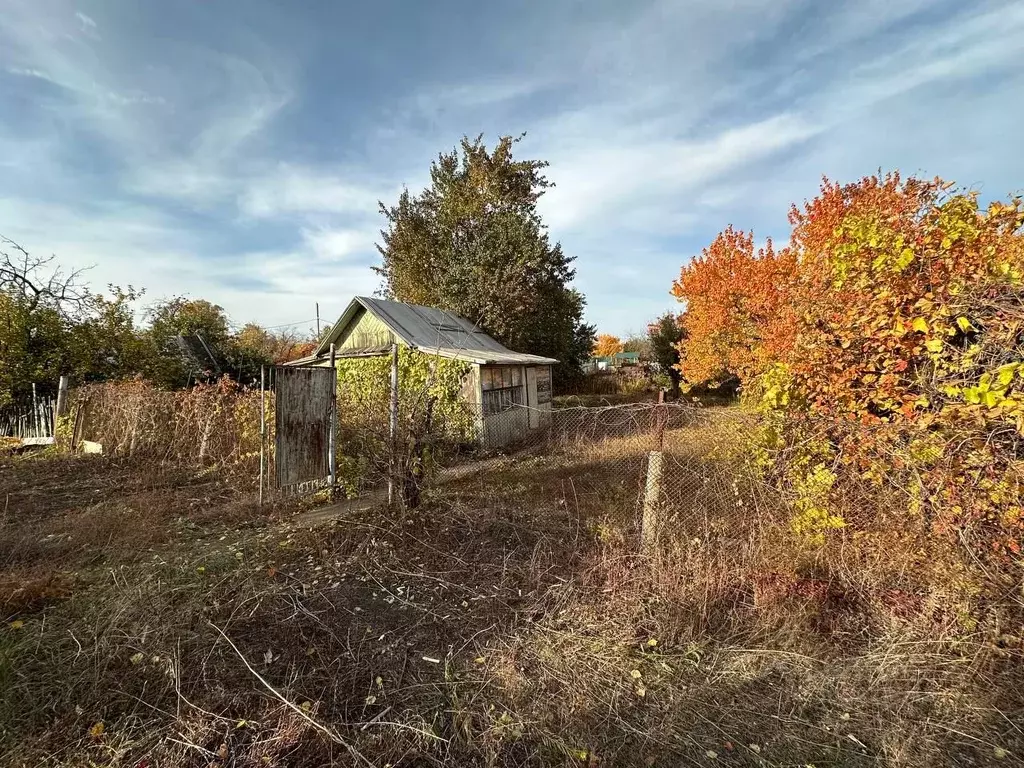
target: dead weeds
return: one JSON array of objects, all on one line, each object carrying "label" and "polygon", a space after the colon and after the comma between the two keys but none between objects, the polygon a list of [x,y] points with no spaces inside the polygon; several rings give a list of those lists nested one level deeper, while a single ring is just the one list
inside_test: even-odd
[{"label": "dead weeds", "polygon": [[0,595],[7,624],[0,630],[0,763],[15,766],[202,766],[206,768],[333,765],[452,766],[626,765],[837,766],[1007,765],[1024,755],[1021,596],[1012,581],[937,551],[910,554],[914,540],[885,561],[876,540],[851,538],[831,553],[796,549],[756,492],[722,468],[727,454],[701,459],[684,438],[678,464],[700,480],[697,490],[667,511],[661,545],[647,558],[637,555],[635,512],[643,456],[609,465],[610,450],[566,458],[513,458],[435,488],[418,511],[367,509],[312,527],[291,522],[291,506],[258,511],[249,495],[214,477],[98,459],[5,460],[0,465],[0,499],[7,498],[0,548]]}]

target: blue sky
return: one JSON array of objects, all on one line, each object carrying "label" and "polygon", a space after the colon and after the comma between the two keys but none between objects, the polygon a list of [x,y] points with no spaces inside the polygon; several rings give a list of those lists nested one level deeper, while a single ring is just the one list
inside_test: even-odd
[{"label": "blue sky", "polygon": [[423,188],[431,159],[466,135],[528,132],[518,152],[550,161],[549,176],[557,185],[540,204],[553,237],[578,258],[576,284],[588,297],[588,319],[604,331],[625,334],[674,304],[667,292],[680,267],[728,223],[785,240],[789,203],[815,195],[822,174],[847,182],[881,168],[939,175],[999,198],[1024,188],[1024,2],[872,0],[844,3],[799,0],[464,2],[264,2],[260,0],[116,1],[4,0],[0,20],[0,231],[38,254],[52,253],[69,266],[95,265],[89,280],[147,287],[149,300],[181,293],[222,303],[234,321],[308,326],[317,300],[324,316],[338,315],[351,295],[376,290],[377,200],[394,201],[402,187]]}]

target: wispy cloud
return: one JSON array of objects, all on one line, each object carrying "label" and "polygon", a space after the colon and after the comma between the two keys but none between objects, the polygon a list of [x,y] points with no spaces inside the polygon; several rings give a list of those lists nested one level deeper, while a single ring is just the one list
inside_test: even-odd
[{"label": "wispy cloud", "polygon": [[9,67],[5,70],[10,74],[18,76],[34,78],[50,82],[55,82],[51,77],[41,70],[31,68],[17,67]]},{"label": "wispy cloud", "polygon": [[97,24],[91,17],[80,11],[75,13],[76,20],[77,18],[80,23],[83,30],[91,30],[93,31],[97,29]]},{"label": "wispy cloud", "polygon": [[348,180],[343,172],[327,172],[313,168],[282,164],[252,179],[238,199],[239,210],[252,217],[264,218],[307,213],[353,213],[359,215],[376,215],[380,198],[389,196],[392,191],[382,185],[375,187],[359,181],[354,173]]}]

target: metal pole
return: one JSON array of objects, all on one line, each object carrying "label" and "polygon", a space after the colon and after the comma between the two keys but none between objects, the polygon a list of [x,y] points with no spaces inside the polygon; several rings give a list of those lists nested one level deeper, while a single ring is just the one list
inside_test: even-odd
[{"label": "metal pole", "polygon": [[[320,339],[321,329],[320,324],[320,320],[319,305],[317,301],[316,305],[316,318],[317,338],[318,342]],[[333,362],[332,365],[333,368]]]},{"label": "metal pole", "polygon": [[392,347],[391,363],[389,436],[390,440],[389,474],[388,481],[388,504],[393,504],[395,500],[395,476],[397,468],[396,464],[398,417],[398,389],[399,355],[398,346],[396,342]]},{"label": "metal pole", "polygon": [[656,431],[657,449],[659,452],[664,450],[664,436],[668,415],[665,403],[665,390],[660,390],[658,394],[658,405],[656,415]]},{"label": "metal pole", "polygon": [[337,386],[336,353],[335,343],[331,343],[330,348],[330,365],[333,375],[330,413],[329,436],[329,453],[328,457],[330,493],[333,500],[337,481],[336,474],[336,439],[337,417]]},{"label": "metal pole", "polygon": [[33,403],[32,414],[32,429],[34,438],[39,436],[39,422],[38,405],[35,382],[32,382],[32,399]]},{"label": "metal pole", "polygon": [[261,365],[260,394],[260,465],[259,488],[259,506],[262,506],[265,470],[265,448],[266,438],[265,397],[265,365]]}]

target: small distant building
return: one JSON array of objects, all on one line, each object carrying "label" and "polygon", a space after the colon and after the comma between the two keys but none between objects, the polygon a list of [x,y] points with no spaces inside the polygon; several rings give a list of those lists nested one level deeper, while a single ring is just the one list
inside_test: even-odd
[{"label": "small distant building", "polygon": [[521,439],[550,420],[552,389],[551,366],[559,362],[551,358],[509,350],[466,319],[440,309],[362,296],[356,296],[311,356],[286,363],[290,365],[329,366],[331,344],[338,359],[383,356],[396,344],[430,355],[464,361],[470,364],[470,371],[463,382],[462,397],[477,416],[479,441],[486,447],[499,447]]},{"label": "small distant building", "polygon": [[590,358],[583,366],[584,373],[594,373],[624,367],[638,366],[640,363],[640,357],[638,353],[634,352],[622,352],[607,356],[598,356]]}]

